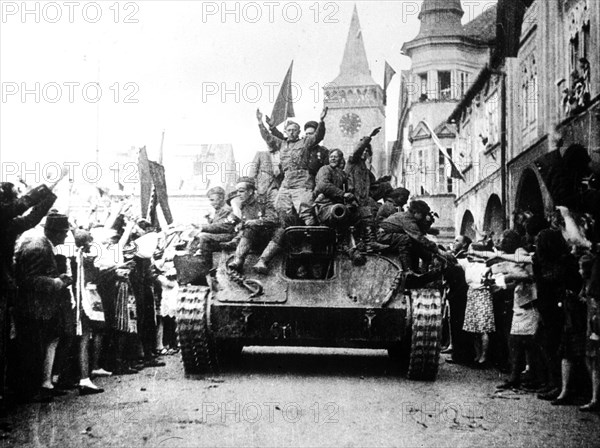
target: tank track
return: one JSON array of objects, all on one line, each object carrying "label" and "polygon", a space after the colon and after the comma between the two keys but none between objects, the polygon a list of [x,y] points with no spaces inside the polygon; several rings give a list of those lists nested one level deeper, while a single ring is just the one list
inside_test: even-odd
[{"label": "tank track", "polygon": [[440,290],[434,289],[419,289],[411,291],[412,314],[411,333],[411,346],[407,377],[412,380],[434,381],[437,377],[441,347],[442,325],[442,302]]},{"label": "tank track", "polygon": [[178,300],[177,321],[177,331],[185,373],[190,374],[216,373],[218,366],[214,341],[211,338],[207,314],[208,308],[208,287],[187,285],[180,287]]}]

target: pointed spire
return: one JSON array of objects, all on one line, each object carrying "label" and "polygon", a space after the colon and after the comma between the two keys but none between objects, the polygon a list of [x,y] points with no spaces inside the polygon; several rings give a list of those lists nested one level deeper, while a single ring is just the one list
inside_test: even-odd
[{"label": "pointed spire", "polygon": [[356,5],[355,3],[343,58],[340,68],[340,73],[333,83],[340,86],[365,85],[371,85],[376,84],[371,75],[366,53]]}]

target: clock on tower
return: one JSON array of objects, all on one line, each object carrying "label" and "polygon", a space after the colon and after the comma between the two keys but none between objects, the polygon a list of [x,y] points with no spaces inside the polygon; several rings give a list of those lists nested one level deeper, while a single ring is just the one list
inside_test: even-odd
[{"label": "clock on tower", "polygon": [[355,113],[351,112],[343,115],[340,120],[339,125],[341,132],[346,136],[353,136],[358,133],[362,125],[361,117]]}]

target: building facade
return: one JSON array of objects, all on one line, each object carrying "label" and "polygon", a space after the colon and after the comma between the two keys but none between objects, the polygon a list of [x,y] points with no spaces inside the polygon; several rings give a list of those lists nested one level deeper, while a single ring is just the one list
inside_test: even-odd
[{"label": "building facade", "polygon": [[411,69],[401,74],[401,87],[399,131],[399,138],[391,157],[390,168],[402,184],[411,191],[413,197],[425,200],[441,216],[436,224],[442,231],[442,240],[454,238],[454,204],[458,183],[463,182],[452,178],[450,162],[439,149],[432,137],[433,131],[452,159],[456,158],[456,133],[455,124],[446,122],[448,117],[466,93],[478,73],[490,57],[490,48],[495,32],[495,7],[489,8],[482,14],[466,24],[462,24],[463,11],[460,0],[443,1],[423,0],[419,17],[421,24],[419,34],[412,40],[405,43],[402,49],[404,54],[411,58]]},{"label": "building facade", "polygon": [[518,56],[490,60],[490,65],[481,71],[476,82],[450,116],[449,121],[457,124],[459,149],[466,155],[468,168],[465,174],[473,180],[468,184],[458,187],[456,202],[456,232],[478,237],[500,231],[515,224],[515,219],[523,212],[542,214],[550,212],[554,205],[543,171],[543,162],[557,150],[562,156],[571,144],[583,144],[594,161],[599,161],[600,127],[600,81],[597,69],[600,63],[600,3],[588,0],[534,0],[529,3],[520,31]]}]

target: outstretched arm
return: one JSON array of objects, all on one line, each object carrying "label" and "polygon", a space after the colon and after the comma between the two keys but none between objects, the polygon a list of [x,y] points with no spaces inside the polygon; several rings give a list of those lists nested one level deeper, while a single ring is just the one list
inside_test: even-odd
[{"label": "outstretched arm", "polygon": [[326,133],[326,129],[324,121],[327,115],[328,107],[324,107],[321,113],[320,117],[320,121],[316,130],[314,134],[305,137],[306,148],[311,148],[316,146],[320,144],[324,138]]},{"label": "outstretched arm", "polygon": [[22,233],[36,226],[49,211],[57,198],[54,194],[50,193],[50,195],[36,205],[34,205],[30,212],[25,215],[13,218],[12,223],[13,228],[17,233]]},{"label": "outstretched arm", "polygon": [[275,136],[270,133],[264,125],[262,119],[263,115],[258,108],[256,114],[259,127],[260,134],[267,144],[272,150],[279,150],[284,140]]},{"label": "outstretched arm", "polygon": [[269,131],[270,131],[272,135],[282,140],[286,140],[284,134],[275,126],[273,121],[269,116],[265,116],[265,118],[266,122],[269,127]]}]

